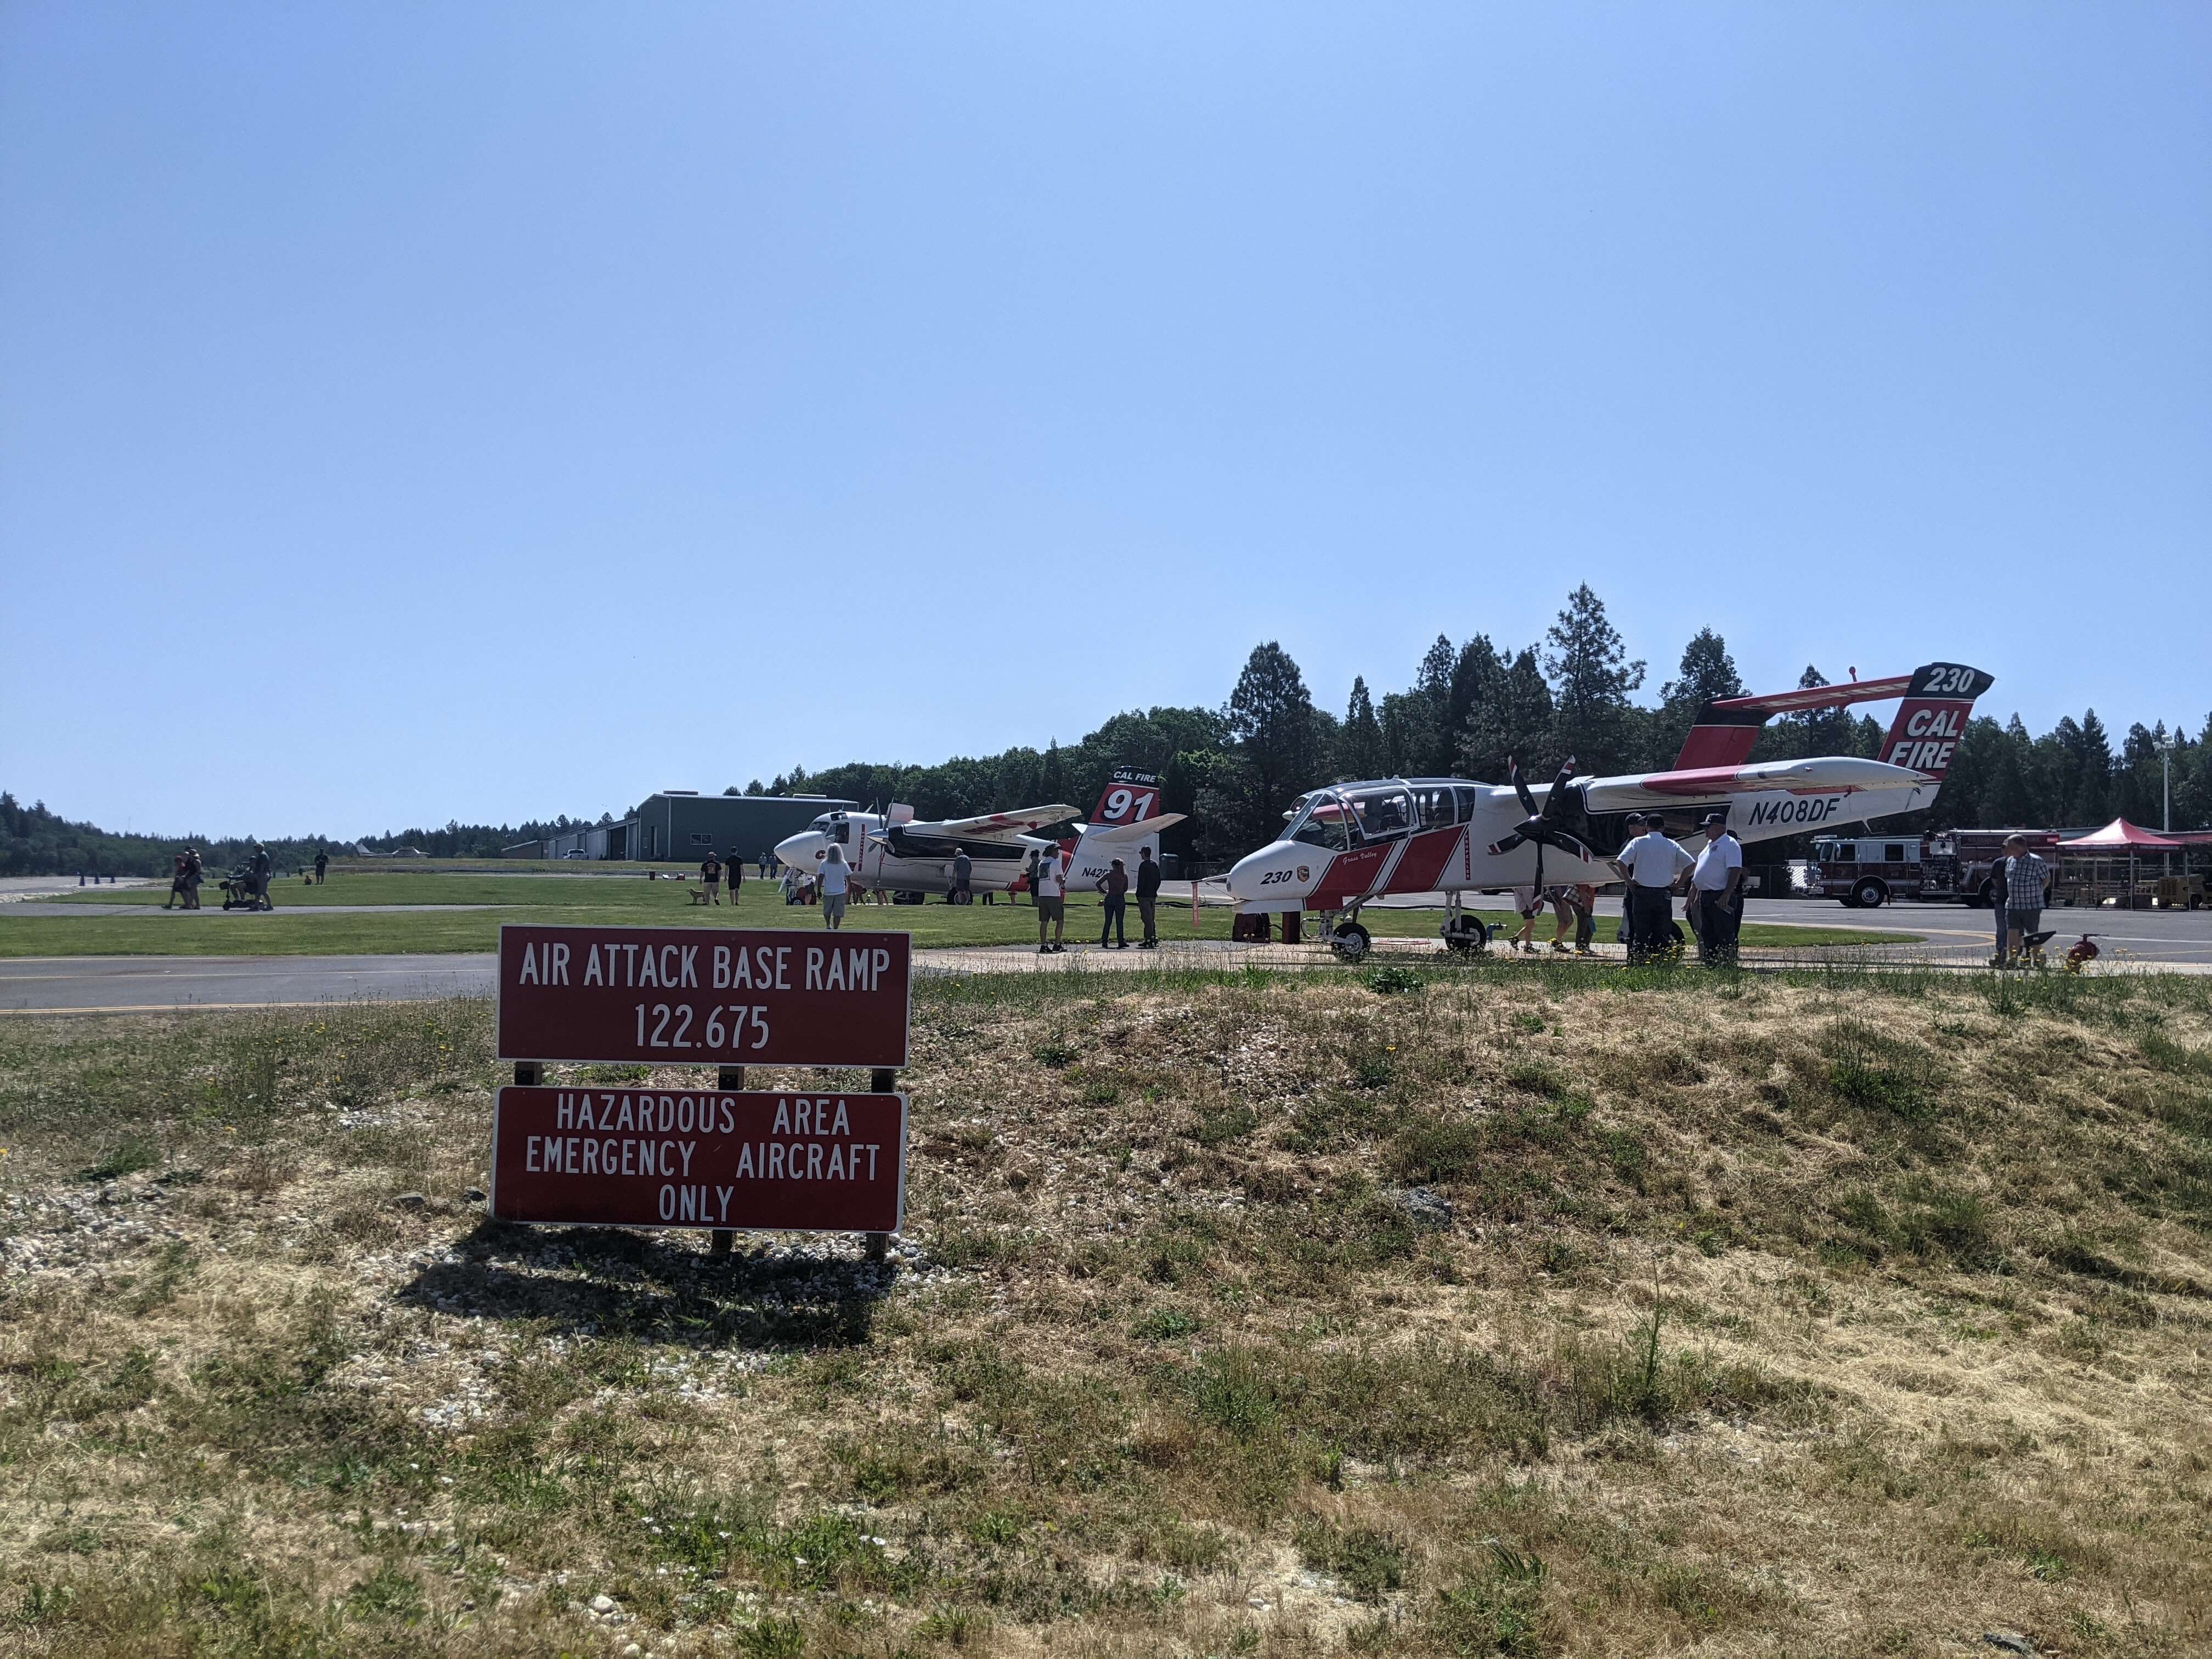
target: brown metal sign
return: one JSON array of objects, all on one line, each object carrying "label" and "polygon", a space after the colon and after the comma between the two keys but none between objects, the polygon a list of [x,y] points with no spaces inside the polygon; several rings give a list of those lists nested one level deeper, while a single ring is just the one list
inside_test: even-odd
[{"label": "brown metal sign", "polygon": [[910,941],[904,933],[507,925],[501,929],[497,1030],[500,1059],[610,1063],[902,1066],[906,1061],[910,994]]},{"label": "brown metal sign", "polygon": [[502,1087],[495,1104],[489,1210],[495,1219],[535,1224],[888,1233],[898,1231],[902,1221],[906,1100],[899,1095],[546,1087]]}]

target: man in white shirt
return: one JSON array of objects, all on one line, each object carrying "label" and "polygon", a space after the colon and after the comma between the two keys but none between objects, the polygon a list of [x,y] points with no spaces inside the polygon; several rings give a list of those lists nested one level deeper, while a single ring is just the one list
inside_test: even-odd
[{"label": "man in white shirt", "polygon": [[[1035,853],[1030,873],[1033,893],[1039,916],[1039,954],[1061,952],[1065,921],[1065,886],[1058,849],[1048,847]],[[1048,945],[1046,935],[1048,922],[1054,932]]]},{"label": "man in white shirt", "polygon": [[1726,829],[1726,812],[1717,811],[1708,813],[1702,824],[1709,839],[1696,860],[1692,877],[1690,901],[1693,929],[1698,938],[1701,963],[1708,967],[1732,964],[1735,960],[1742,906],[1743,857],[1741,845]]},{"label": "man in white shirt", "polygon": [[850,871],[841,848],[833,844],[828,848],[820,869],[818,882],[824,921],[830,931],[841,930],[846,910]]},{"label": "man in white shirt", "polygon": [[1632,965],[1661,957],[1673,944],[1672,889],[1678,878],[1693,865],[1690,856],[1664,835],[1662,817],[1654,812],[1645,819],[1632,813],[1627,828],[1644,826],[1644,833],[1627,842],[1612,862],[1627,885],[1626,898],[1629,960]]}]

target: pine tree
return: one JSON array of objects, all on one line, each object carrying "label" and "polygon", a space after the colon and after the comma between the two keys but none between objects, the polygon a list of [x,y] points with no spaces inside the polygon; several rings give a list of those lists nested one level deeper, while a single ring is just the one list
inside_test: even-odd
[{"label": "pine tree", "polygon": [[1628,661],[1621,639],[1607,618],[1603,603],[1585,582],[1574,591],[1546,636],[1551,647],[1543,659],[1554,705],[1554,750],[1577,756],[1578,770],[1586,775],[1607,775],[1624,770],[1628,759],[1630,694],[1643,684],[1646,665],[1643,660]]},{"label": "pine tree", "polygon": [[1338,749],[1337,772],[1347,780],[1365,780],[1382,776],[1386,761],[1382,731],[1364,678],[1355,677]]},{"label": "pine tree", "polygon": [[1315,781],[1319,770],[1315,709],[1297,665],[1276,641],[1268,641],[1253,650],[1231,695],[1226,712],[1229,728],[1251,771],[1255,814],[1272,815]]},{"label": "pine tree", "polygon": [[1445,752],[1438,757],[1437,772],[1449,772],[1455,767],[1471,722],[1477,719],[1481,708],[1504,695],[1510,659],[1493,647],[1486,635],[1477,635],[1462,647],[1454,662],[1443,725],[1449,743]]},{"label": "pine tree", "polygon": [[1745,695],[1745,690],[1723,638],[1709,628],[1701,628],[1684,648],[1677,678],[1662,685],[1660,707],[1652,722],[1651,750],[1645,757],[1654,769],[1672,766],[1696,718],[1709,702]]},{"label": "pine tree", "polygon": [[1462,737],[1457,775],[1479,781],[1501,782],[1507,779],[1509,761],[1517,759],[1523,775],[1533,781],[1547,781],[1559,757],[1552,746],[1556,712],[1534,649],[1520,651],[1505,670],[1497,691],[1472,711]]}]

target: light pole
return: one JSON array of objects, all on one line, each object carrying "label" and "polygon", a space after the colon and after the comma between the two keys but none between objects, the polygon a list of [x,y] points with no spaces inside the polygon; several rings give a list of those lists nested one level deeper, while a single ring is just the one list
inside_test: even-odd
[{"label": "light pole", "polygon": [[2169,735],[2154,740],[2154,745],[2161,755],[2162,834],[2170,832],[2170,757],[2174,739]]}]

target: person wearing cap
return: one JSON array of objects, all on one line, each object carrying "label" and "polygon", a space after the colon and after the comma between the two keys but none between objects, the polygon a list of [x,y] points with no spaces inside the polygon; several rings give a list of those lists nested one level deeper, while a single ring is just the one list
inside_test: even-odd
[{"label": "person wearing cap", "polygon": [[1644,833],[1626,843],[1612,863],[1627,885],[1626,898],[1629,960],[1634,965],[1663,956],[1673,942],[1672,890],[1677,879],[1693,865],[1690,856],[1663,834],[1663,818],[1656,812],[1642,819]]},{"label": "person wearing cap", "polygon": [[710,848],[700,868],[701,879],[708,894],[710,904],[719,906],[723,869],[720,858]]},{"label": "person wearing cap", "polygon": [[1704,966],[1711,967],[1732,964],[1735,961],[1742,904],[1743,857],[1741,845],[1727,829],[1725,811],[1709,812],[1702,822],[1708,841],[1696,859],[1691,878],[1690,908]]}]

